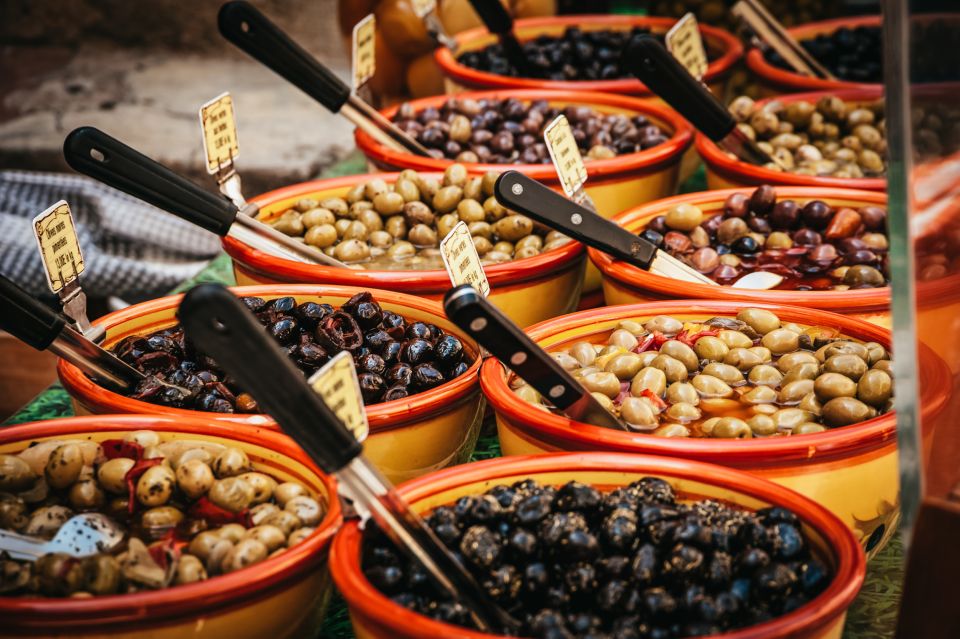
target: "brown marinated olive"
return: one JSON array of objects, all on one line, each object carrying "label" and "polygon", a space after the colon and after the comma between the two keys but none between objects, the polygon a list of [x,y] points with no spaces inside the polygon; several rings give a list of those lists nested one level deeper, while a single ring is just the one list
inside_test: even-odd
[{"label": "brown marinated olive", "polygon": [[100,484],[104,489],[114,494],[127,494],[127,488],[125,480],[126,473],[135,465],[134,460],[121,457],[107,461],[100,466],[97,473],[97,477]]},{"label": "brown marinated olive", "polygon": [[63,489],[71,485],[79,477],[84,465],[83,455],[79,447],[73,443],[59,446],[53,450],[45,467],[44,474],[47,482],[53,489]]},{"label": "brown marinated olive", "polygon": [[29,464],[22,459],[13,455],[4,454],[0,456],[0,492],[16,493],[28,488],[37,480],[37,475],[34,473]]},{"label": "brown marinated olive", "polygon": [[214,474],[209,465],[198,459],[192,459],[178,465],[176,472],[177,486],[184,494],[191,498],[198,498],[208,492],[215,480]]},{"label": "brown marinated olive", "polygon": [[176,574],[174,583],[179,585],[193,583],[207,579],[207,573],[200,559],[192,555],[184,554],[180,558],[177,564]]},{"label": "brown marinated olive", "polygon": [[233,572],[254,564],[266,559],[268,552],[267,547],[261,542],[255,539],[250,538],[246,539],[242,539],[231,548],[223,559],[220,565],[222,572],[227,573]]},{"label": "brown marinated olive", "polygon": [[172,495],[176,480],[174,473],[169,467],[161,465],[149,467],[136,483],[136,498],[139,503],[147,507],[161,506],[166,503]]},{"label": "brown marinated olive", "polygon": [[214,504],[234,513],[242,511],[253,503],[254,495],[254,489],[249,483],[238,477],[228,477],[228,478],[216,480],[211,487],[208,493],[208,497]]}]

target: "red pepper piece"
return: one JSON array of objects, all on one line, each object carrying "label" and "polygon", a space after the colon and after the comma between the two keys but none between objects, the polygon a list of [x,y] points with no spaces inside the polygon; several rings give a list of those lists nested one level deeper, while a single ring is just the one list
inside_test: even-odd
[{"label": "red pepper piece", "polygon": [[677,339],[687,345],[693,347],[697,340],[703,337],[710,336],[716,336],[719,334],[719,330],[705,330],[689,335],[685,335],[686,331],[682,331],[678,336]]},{"label": "red pepper piece", "polygon": [[135,442],[118,439],[111,439],[101,442],[101,447],[105,456],[109,460],[120,458],[127,458],[139,461],[142,457],[143,451],[143,447]]},{"label": "red pepper piece", "polygon": [[136,485],[139,478],[151,467],[158,465],[162,463],[162,458],[154,458],[150,459],[141,459],[136,462],[125,475],[125,480],[128,490],[128,511],[131,515],[134,512],[136,503]]},{"label": "red pepper piece", "polygon": [[654,331],[646,337],[644,339],[638,346],[634,348],[634,352],[641,353],[651,349],[652,348],[659,348],[663,343],[669,340],[664,334],[658,331]]},{"label": "red pepper piece", "polygon": [[168,569],[170,557],[179,558],[180,553],[180,549],[174,539],[172,529],[164,538],[149,545],[147,549],[152,559],[165,571]]},{"label": "red pepper piece", "polygon": [[230,523],[238,523],[248,528],[252,523],[249,517],[248,508],[236,514],[216,505],[204,496],[197,500],[188,512],[188,516],[192,519],[203,519],[210,525],[218,526]]},{"label": "red pepper piece", "polygon": [[668,404],[665,401],[652,391],[648,389],[643,389],[640,395],[648,399],[661,410],[666,409]]}]

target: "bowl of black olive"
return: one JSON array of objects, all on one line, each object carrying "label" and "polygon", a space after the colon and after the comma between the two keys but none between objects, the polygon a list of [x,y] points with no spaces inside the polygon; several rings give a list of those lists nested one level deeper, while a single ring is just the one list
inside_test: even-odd
[{"label": "bowl of black olive", "polygon": [[[366,455],[395,482],[470,458],[482,419],[483,401],[477,380],[480,359],[477,345],[445,318],[439,303],[396,292],[321,285],[280,285],[232,288],[307,377],[343,350],[350,353],[356,367],[369,425],[369,435],[364,444]],[[276,422],[261,412],[255,400],[184,334],[175,317],[181,296],[171,296],[135,305],[96,320],[108,331],[103,346],[148,376],[126,395],[104,388],[65,360],[58,363],[59,378],[73,399],[77,414],[146,413],[186,417],[203,415],[256,428],[278,429]]]},{"label": "bowl of black olive", "polygon": [[[457,36],[458,48],[456,55],[444,46],[435,51],[435,60],[446,79],[447,93],[453,94],[466,89],[544,89],[594,91],[656,99],[656,95],[620,65],[621,52],[634,34],[649,33],[662,37],[676,22],[674,18],[660,17],[599,15],[574,15],[516,20],[514,30],[529,61],[528,69],[518,70],[507,59],[495,36],[483,28],[466,31]],[[723,95],[725,84],[743,53],[742,43],[725,30],[701,24],[700,29],[709,63],[704,82],[718,95]]]},{"label": "bowl of black olive", "polygon": [[[829,511],[793,491],[741,472],[708,464],[618,453],[582,453],[500,458],[442,471],[402,485],[400,492],[487,592],[517,623],[516,637],[610,637],[663,638],[718,635],[741,638],[837,636],[865,575],[865,558],[852,532]],[[371,524],[363,531],[352,521],[338,532],[331,554],[332,575],[348,604],[356,633],[361,636],[398,638],[451,637],[487,638],[494,635],[478,632],[462,604],[439,596],[421,567],[410,562]]]}]

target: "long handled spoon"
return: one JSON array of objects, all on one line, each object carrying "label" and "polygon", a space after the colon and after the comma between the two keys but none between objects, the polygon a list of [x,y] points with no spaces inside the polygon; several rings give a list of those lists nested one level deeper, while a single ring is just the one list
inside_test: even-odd
[{"label": "long handled spoon", "polygon": [[530,76],[530,65],[528,59],[514,33],[514,24],[512,18],[500,0],[470,0],[471,5],[489,31],[497,36],[507,58],[514,67],[524,76]]},{"label": "long handled spoon", "polygon": [[62,317],[7,278],[0,276],[0,327],[37,350],[49,350],[76,366],[85,373],[121,391],[132,390],[138,383],[146,378],[144,374],[101,347],[76,330]]},{"label": "long handled spoon", "polygon": [[535,343],[528,335],[481,295],[469,283],[449,290],[444,297],[444,308],[448,318],[473,338],[565,414],[576,421],[617,430],[632,430],[629,426],[619,420],[605,408],[552,357]]},{"label": "long handled spoon", "polygon": [[388,120],[354,93],[338,77],[302,48],[247,1],[237,0],[225,4],[221,7],[218,18],[220,32],[231,43],[296,86],[333,113],[339,113],[386,146],[424,156],[429,156],[427,149]]},{"label": "long handled spoon", "polygon": [[641,80],[649,88],[710,139],[745,162],[761,165],[777,162],[772,157],[761,149],[736,126],[737,122],[721,102],[652,36],[638,35],[632,39],[622,55],[622,64]]},{"label": "long handled spoon", "polygon": [[101,553],[110,553],[120,545],[124,538],[124,532],[111,518],[99,513],[85,513],[70,518],[59,528],[53,539],[48,541],[40,538],[0,529],[0,552],[5,552],[14,560],[35,561],[49,553],[63,553],[80,558]]},{"label": "long handled spoon", "polygon": [[350,498],[361,515],[370,517],[397,546],[423,565],[434,581],[455,601],[462,601],[482,630],[488,632],[511,631],[517,623],[489,598],[461,563],[457,561],[423,521],[393,489],[390,484],[362,454],[362,447],[332,411],[311,388],[302,374],[281,351],[277,344],[245,306],[226,289],[217,285],[207,284],[196,287],[187,293],[179,309],[179,315],[188,335],[228,373],[237,380],[325,472],[336,475],[343,493]]},{"label": "long handled spoon", "polygon": [[774,50],[796,71],[812,77],[818,77],[828,80],[836,80],[835,76],[815,59],[803,46],[799,44],[770,12],[758,0],[740,0],[730,9],[764,45]]},{"label": "long handled spoon", "polygon": [[242,213],[231,201],[207,191],[189,180],[98,129],[91,127],[81,127],[71,132],[64,142],[64,156],[69,165],[76,170],[160,208],[222,237],[228,235],[256,249],[275,256],[300,262],[347,268],[347,266],[313,247],[293,239],[254,218],[257,208],[255,204],[247,204]]}]

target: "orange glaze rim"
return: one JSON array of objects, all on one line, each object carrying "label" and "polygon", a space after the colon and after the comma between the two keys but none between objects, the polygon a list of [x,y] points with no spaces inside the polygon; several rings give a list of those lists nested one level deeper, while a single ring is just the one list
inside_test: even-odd
[{"label": "orange glaze rim", "polygon": [[[253,248],[227,235],[222,239],[223,247],[232,259],[267,276],[281,277],[292,281],[328,283],[365,288],[387,286],[401,288],[406,292],[422,294],[442,294],[451,287],[449,276],[445,270],[359,270],[309,264],[277,257]],[[575,241],[538,255],[483,267],[492,289],[507,290],[519,284],[544,277],[571,266],[583,255],[583,246]],[[251,202],[262,208],[285,199],[323,191],[348,187],[376,178],[392,183],[398,178],[399,173],[355,175],[311,181],[283,187],[252,198]]]},{"label": "orange glaze rim", "polygon": [[[460,63],[447,47],[437,47],[434,58],[444,75],[468,88],[481,87],[493,89],[545,89],[571,91],[594,91],[614,94],[633,95],[649,99],[656,96],[636,78],[622,78],[609,80],[557,81],[503,76],[477,70]],[[524,31],[528,29],[575,26],[588,30],[623,27],[646,26],[659,33],[666,33],[675,23],[675,19],[662,17],[615,16],[603,15],[577,15],[568,17],[529,18],[515,21],[515,29]],[[717,81],[726,75],[743,55],[744,49],[741,41],[729,32],[701,23],[700,28],[708,43],[718,45],[723,51],[720,57],[711,62],[703,79],[708,84]],[[455,41],[461,46],[489,34],[485,27],[478,27],[458,34]]]},{"label": "orange glaze rim", "polygon": [[335,479],[323,473],[292,439],[280,433],[256,429],[238,429],[232,424],[207,418],[157,415],[105,415],[64,418],[11,426],[0,430],[0,444],[96,432],[123,432],[143,429],[218,437],[261,446],[304,464],[320,478],[327,493],[327,511],[315,534],[279,555],[247,568],[200,582],[154,591],[80,599],[0,597],[0,615],[18,632],[89,629],[133,623],[144,624],[148,627],[198,615],[213,613],[274,594],[318,567],[323,560],[330,541],[343,521]]},{"label": "orange glaze rim", "polygon": [[[672,456],[719,464],[765,468],[787,467],[810,461],[815,455],[817,463],[896,444],[896,416],[894,410],[860,423],[796,437],[776,437],[734,441],[708,438],[669,438],[607,429],[576,421],[565,416],[533,409],[510,389],[506,380],[506,370],[498,360],[489,357],[481,369],[481,387],[496,412],[537,438],[565,450],[573,449],[602,450]],[[570,329],[593,325],[600,321],[666,314],[694,314],[735,316],[746,305],[737,301],[682,300],[623,305],[580,312],[539,323],[528,328],[527,333],[535,342]],[[751,302],[749,306],[770,310],[783,320],[807,325],[837,327],[843,335],[864,341],[875,341],[890,349],[891,331],[865,321],[817,309]],[[949,398],[951,375],[945,362],[927,347],[920,345],[919,372],[924,393],[921,403],[924,418],[941,412]]]},{"label": "orange glaze rim", "polygon": [[[471,338],[454,326],[447,331],[459,338],[474,361],[464,374],[437,387],[402,399],[379,403],[366,408],[371,435],[425,419],[438,410],[446,411],[470,399],[478,390],[477,376],[480,365],[479,348]],[[180,419],[207,415],[212,419],[275,430],[280,428],[273,419],[264,414],[219,414],[157,405],[123,396],[96,384],[75,366],[60,358],[57,364],[58,376],[69,394],[96,413],[152,413],[171,416]],[[343,297],[344,301],[360,292],[370,292],[378,302],[386,302],[429,313],[445,324],[449,323],[438,302],[392,291],[361,289],[341,286],[308,284],[304,285],[266,285],[231,287],[230,291],[239,296],[279,297],[286,295],[327,295]],[[141,316],[178,307],[182,294],[157,299],[128,307],[97,319],[94,324],[113,327]],[[160,325],[143,329],[158,330]]]},{"label": "orange glaze rim", "polygon": [[[887,181],[886,177],[859,178],[845,178],[799,175],[783,171],[776,171],[735,159],[711,140],[701,133],[697,133],[695,141],[696,149],[710,170],[734,183],[764,184],[864,189],[874,191],[886,191]],[[814,103],[822,97],[835,96],[847,101],[860,101],[879,100],[883,95],[881,87],[823,91],[793,94],[758,100],[756,105],[762,105],[774,100],[787,104],[799,101],[806,101]]]},{"label": "orange glaze rim", "polygon": [[[849,607],[863,583],[866,569],[864,554],[850,529],[835,515],[822,506],[792,490],[761,478],[728,468],[680,459],[606,452],[560,453],[498,458],[442,470],[402,484],[397,491],[411,504],[449,489],[479,482],[495,482],[499,478],[566,471],[575,472],[640,472],[710,484],[775,505],[789,508],[824,538],[834,555],[836,573],[828,588],[816,598],[795,611],[764,623],[711,637],[726,639],[755,639],[790,636],[801,631],[810,631],[827,625]],[[350,607],[364,620],[369,619],[386,629],[401,632],[408,636],[441,636],[474,639],[489,639],[492,635],[435,621],[395,603],[378,591],[362,573],[359,560],[362,534],[355,522],[348,522],[334,539],[330,557],[330,566],[334,581]]]},{"label": "orange glaze rim", "polygon": [[[646,150],[603,160],[593,160],[586,163],[588,182],[611,178],[634,179],[679,162],[683,153],[692,143],[693,127],[675,112],[664,106],[629,96],[580,91],[555,91],[531,89],[501,89],[456,94],[456,99],[504,99],[513,98],[523,101],[545,100],[573,105],[599,106],[623,109],[664,122],[673,133],[666,142]],[[398,167],[429,171],[442,171],[455,161],[425,157],[391,149],[379,143],[364,131],[357,129],[355,133],[356,145],[377,166],[392,168]],[[560,184],[552,164],[500,164],[462,163],[471,174],[481,174],[488,171],[516,170],[534,179],[550,184]],[[417,112],[428,107],[439,107],[452,96],[440,95],[408,101]],[[400,106],[396,105],[380,112],[390,120]]]}]

